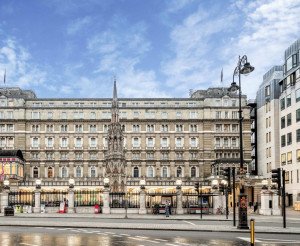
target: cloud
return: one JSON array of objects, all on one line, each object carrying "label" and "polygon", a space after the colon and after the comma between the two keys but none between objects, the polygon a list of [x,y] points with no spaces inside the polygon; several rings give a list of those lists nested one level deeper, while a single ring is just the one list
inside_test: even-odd
[{"label": "cloud", "polygon": [[8,86],[18,86],[28,88],[32,86],[41,85],[45,82],[46,74],[44,71],[35,64],[32,61],[31,55],[29,54],[27,50],[20,45],[13,39],[9,38],[1,43],[0,50],[0,70],[4,71],[6,68],[6,82]]},{"label": "cloud", "polygon": [[169,0],[167,3],[167,7],[166,12],[173,13],[174,13],[182,9],[188,5],[189,4],[195,1],[196,0]]},{"label": "cloud", "polygon": [[224,85],[228,85],[231,83],[233,71],[237,63],[238,56],[246,54],[249,60],[255,67],[255,71],[247,77],[242,77],[242,84],[243,92],[247,92],[249,98],[254,98],[259,85],[265,72],[274,65],[283,64],[283,60],[284,50],[297,39],[299,38],[300,28],[300,20],[299,16],[300,6],[300,0],[284,1],[284,0],[254,1],[245,1],[234,1],[232,5],[223,5],[215,6],[210,9],[205,9],[200,3],[198,8],[192,13],[185,17],[181,23],[173,27],[170,33],[170,49],[171,55],[162,61],[161,66],[162,71],[167,77],[167,84],[175,88],[176,94],[183,90],[187,92],[189,88],[197,89],[220,85],[220,72],[222,67],[224,67]]},{"label": "cloud", "polygon": [[89,25],[91,23],[92,19],[90,16],[87,16],[83,18],[79,18],[74,21],[68,25],[67,30],[67,34],[69,35],[73,35],[77,33],[85,27]]}]

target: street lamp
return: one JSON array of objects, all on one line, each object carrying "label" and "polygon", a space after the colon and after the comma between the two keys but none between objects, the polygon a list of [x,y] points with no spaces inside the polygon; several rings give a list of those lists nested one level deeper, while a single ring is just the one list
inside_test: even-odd
[{"label": "street lamp", "polygon": [[176,187],[177,189],[181,189],[182,184],[182,180],[181,179],[177,179],[179,180],[176,180]]},{"label": "street lamp", "polygon": [[141,181],[140,179],[139,185],[140,183],[140,187],[141,189],[145,189],[146,182],[143,178]]},{"label": "street lamp", "polygon": [[104,181],[104,188],[109,188],[109,178],[104,178],[103,183]]},{"label": "street lamp", "polygon": [[228,206],[228,182],[226,180],[222,180],[221,182],[224,186],[225,199],[226,213],[226,219],[228,219],[228,213],[229,215]]},{"label": "street lamp", "polygon": [[[238,62],[233,74],[233,82],[232,83],[228,90],[231,92],[239,91],[238,98],[239,96],[239,131],[240,153],[240,175],[243,175],[244,172],[243,165],[244,160],[243,155],[243,143],[242,122],[243,120],[242,113],[241,96],[242,98],[241,85],[241,74],[247,75],[247,74],[251,73],[254,69],[254,67],[250,65],[250,64],[247,59],[247,55],[245,55],[241,57],[239,56]],[[239,199],[239,223],[238,228],[241,229],[249,229],[248,225],[247,216],[247,195],[244,194],[244,187],[243,180],[241,180],[241,185]],[[239,82],[238,86],[234,80],[235,76],[238,76],[238,84]]]},{"label": "street lamp", "polygon": [[70,178],[69,181],[69,187],[70,189],[74,188],[75,182],[76,181],[72,178]]},{"label": "street lamp", "polygon": [[36,189],[41,189],[41,180],[40,179],[36,179],[35,183],[36,185]]},{"label": "street lamp", "polygon": [[9,180],[4,180],[3,185],[5,186],[3,187],[5,190],[9,190],[10,189],[9,184],[10,184]]}]

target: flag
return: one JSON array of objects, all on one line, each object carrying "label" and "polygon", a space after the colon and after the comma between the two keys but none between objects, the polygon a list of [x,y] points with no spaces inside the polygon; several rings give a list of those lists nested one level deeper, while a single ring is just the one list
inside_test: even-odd
[{"label": "flag", "polygon": [[6,68],[4,72],[4,76],[3,81],[5,85],[6,79]]},{"label": "flag", "polygon": [[221,74],[221,84],[223,81],[223,69],[222,67]]}]

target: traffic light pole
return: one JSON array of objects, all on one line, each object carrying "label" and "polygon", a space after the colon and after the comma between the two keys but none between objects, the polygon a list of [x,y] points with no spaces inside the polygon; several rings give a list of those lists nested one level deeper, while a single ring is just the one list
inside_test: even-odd
[{"label": "traffic light pole", "polygon": [[285,195],[286,197],[285,192],[285,170],[282,170],[282,195],[281,193],[282,197],[282,206],[283,222],[283,228],[286,228],[286,202]]},{"label": "traffic light pole", "polygon": [[235,190],[235,167],[232,168],[233,185],[232,187],[233,191],[233,226],[236,226],[236,200],[235,195],[236,197]]},{"label": "traffic light pole", "polygon": [[202,183],[200,183],[200,217],[202,220]]},{"label": "traffic light pole", "polygon": [[228,185],[226,186],[225,187],[225,191],[226,205],[226,219],[228,219],[228,187],[229,189]]}]

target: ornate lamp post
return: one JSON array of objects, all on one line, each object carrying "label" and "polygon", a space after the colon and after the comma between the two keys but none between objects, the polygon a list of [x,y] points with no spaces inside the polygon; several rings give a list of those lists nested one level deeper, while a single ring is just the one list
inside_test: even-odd
[{"label": "ornate lamp post", "polygon": [[103,180],[104,184],[103,199],[103,214],[110,214],[110,208],[109,203],[110,199],[109,190],[109,182],[110,182],[109,178],[104,178]]},{"label": "ornate lamp post", "polygon": [[[237,66],[234,71],[233,76],[233,81],[229,89],[229,91],[234,92],[238,90],[239,92],[238,97],[239,95],[239,126],[240,154],[240,165],[241,185],[239,199],[239,223],[238,228],[241,229],[249,229],[248,225],[247,216],[247,195],[244,194],[244,188],[243,179],[242,175],[244,174],[243,164],[244,160],[243,155],[243,143],[242,122],[243,120],[242,113],[241,96],[242,98],[241,85],[241,74],[247,75],[247,74],[251,73],[254,69],[254,67],[250,65],[250,64],[247,59],[247,55],[245,55],[241,57],[239,55]],[[238,86],[234,80],[235,76],[238,76],[238,84],[239,82]]]},{"label": "ornate lamp post", "polygon": [[70,178],[69,181],[69,188],[72,189],[73,189],[75,184],[75,180],[72,178]]},{"label": "ornate lamp post", "polygon": [[181,179],[177,179],[175,185],[176,183],[176,204],[177,202],[176,207],[176,214],[183,214],[182,201],[182,188],[181,190],[182,185],[182,181]]},{"label": "ornate lamp post", "polygon": [[41,190],[40,192],[41,188],[41,181],[40,179],[36,179],[35,182],[36,188],[34,196],[35,194],[35,205],[33,209],[34,213],[40,213],[41,211]]},{"label": "ornate lamp post", "polygon": [[142,181],[141,179],[139,183],[140,185],[140,203],[139,214],[145,214],[147,213],[146,206],[146,195],[145,188],[146,182],[143,178]]},{"label": "ornate lamp post", "polygon": [[69,182],[68,199],[68,213],[75,213],[74,205],[75,199],[74,191],[75,181],[73,178],[70,178],[68,182]]},{"label": "ornate lamp post", "polygon": [[4,180],[3,184],[3,186],[4,184],[3,189],[7,190],[11,190],[10,189],[9,183],[10,184],[9,180]]},{"label": "ornate lamp post", "polygon": [[42,180],[38,179],[35,181],[36,187],[36,189],[41,189],[41,181]]}]

